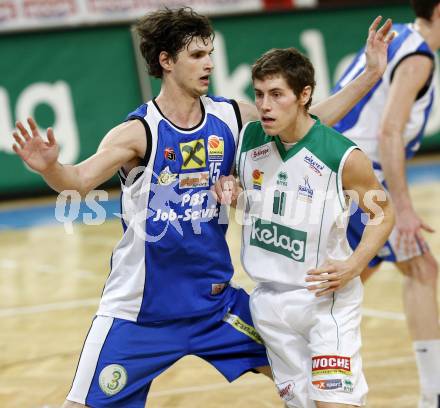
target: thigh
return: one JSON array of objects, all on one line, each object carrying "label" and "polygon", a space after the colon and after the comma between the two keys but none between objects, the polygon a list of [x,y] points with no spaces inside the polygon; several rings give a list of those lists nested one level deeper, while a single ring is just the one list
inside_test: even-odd
[{"label": "thigh", "polygon": [[282,319],[283,312],[280,297],[286,295],[258,287],[251,296],[251,310],[256,328],[264,340],[275,383],[279,394],[288,408],[314,408],[315,404],[308,398],[308,379],[307,374],[311,369],[310,353],[305,337],[289,325]]},{"label": "thigh", "polygon": [[71,401],[95,407],[129,406],[133,408],[144,408],[148,391],[152,380],[181,357],[186,340],[179,335],[179,328],[171,325],[158,325],[142,326],[129,321],[103,316],[97,316],[94,320],[88,334],[82,351],[73,383],[67,399]]},{"label": "thigh", "polygon": [[309,374],[309,395],[313,400],[318,401],[359,406],[364,405],[368,389],[362,368],[362,362],[360,353],[361,343],[360,323],[361,319],[361,307],[363,288],[358,277],[344,288],[331,295],[317,301],[314,312],[316,320],[310,331],[311,370]]},{"label": "thigh", "polygon": [[254,326],[249,308],[249,296],[243,289],[237,289],[229,304],[225,308],[211,316],[193,320],[193,326],[191,338],[191,354],[197,355],[214,366],[217,370],[223,374],[228,381],[232,381],[248,371],[254,371],[258,368],[269,365],[265,348],[261,338]]}]

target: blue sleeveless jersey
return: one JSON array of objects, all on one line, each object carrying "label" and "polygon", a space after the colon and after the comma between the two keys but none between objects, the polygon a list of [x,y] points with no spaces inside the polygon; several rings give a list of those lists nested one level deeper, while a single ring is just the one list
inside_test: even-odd
[{"label": "blue sleeveless jersey", "polygon": [[[437,58],[423,38],[414,28],[412,24],[397,24],[393,26],[396,36],[390,45],[388,51],[388,66],[381,80],[377,82],[367,95],[338,123],[333,127],[338,131],[357,143],[372,161],[376,170],[380,173],[380,163],[378,135],[383,111],[387,100],[389,90],[395,70],[400,62],[412,55],[424,55],[434,60]],[[412,108],[409,120],[404,130],[403,135],[407,158],[412,157],[419,148],[432,107],[434,98],[434,81],[432,75],[428,82],[420,92]],[[338,91],[356,77],[364,70],[366,61],[364,53],[365,49],[362,49],[356,56],[337,84],[333,91]],[[378,174],[380,180],[382,175]]]},{"label": "blue sleeveless jersey", "polygon": [[218,205],[210,192],[210,188],[221,175],[229,175],[233,169],[238,136],[241,126],[241,121],[238,106],[235,101],[203,95],[200,99],[203,114],[201,122],[192,129],[179,128],[164,117],[154,100],[142,105],[128,116],[127,120],[141,120],[145,127],[147,138],[147,150],[143,165],[127,174],[119,173],[121,180],[121,215],[124,233],[112,254],[111,271],[104,289],[98,314],[140,322],[152,322],[199,316],[218,310],[227,303],[232,292],[230,285],[233,269],[225,237],[228,219],[226,211]]}]

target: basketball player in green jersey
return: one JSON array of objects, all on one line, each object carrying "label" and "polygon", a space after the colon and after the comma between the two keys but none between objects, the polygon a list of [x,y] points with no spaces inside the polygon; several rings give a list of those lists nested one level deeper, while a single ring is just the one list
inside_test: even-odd
[{"label": "basketball player in green jersey", "polygon": [[[371,163],[364,153],[351,141],[320,122],[319,118],[308,113],[315,84],[313,67],[309,60],[295,49],[273,49],[257,60],[252,71],[256,105],[261,121],[247,123],[241,132],[237,160],[237,172],[245,194],[242,259],[245,270],[257,284],[250,301],[253,322],[265,343],[277,388],[287,407],[330,408],[364,405],[368,389],[362,370],[360,324],[361,319],[362,285],[359,275],[386,240],[394,222],[394,214],[386,195],[374,174]],[[350,208],[346,194],[354,197],[362,209],[369,215],[361,243],[353,253],[345,236]],[[222,194],[222,182],[217,182],[217,192]]]}]

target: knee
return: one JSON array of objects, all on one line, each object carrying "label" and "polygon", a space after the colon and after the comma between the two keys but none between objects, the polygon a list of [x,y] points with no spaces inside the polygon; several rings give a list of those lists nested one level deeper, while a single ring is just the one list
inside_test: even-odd
[{"label": "knee", "polygon": [[403,268],[401,268],[402,271],[407,278],[408,283],[411,283],[411,281],[416,282],[420,284],[433,286],[436,287],[438,278],[438,266],[437,262],[430,252],[420,257],[418,257],[411,261]]}]

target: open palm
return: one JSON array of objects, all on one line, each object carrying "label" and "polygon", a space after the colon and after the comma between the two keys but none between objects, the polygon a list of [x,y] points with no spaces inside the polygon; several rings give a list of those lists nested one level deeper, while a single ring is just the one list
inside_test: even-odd
[{"label": "open palm", "polygon": [[17,122],[16,126],[20,133],[20,135],[16,131],[12,133],[16,143],[12,146],[14,151],[29,167],[38,172],[41,173],[45,171],[57,162],[59,154],[59,147],[54,136],[53,131],[50,127],[47,132],[47,141],[44,140],[39,134],[36,123],[31,117],[27,121],[31,130],[31,136],[21,122]]},{"label": "open palm", "polygon": [[373,21],[370,27],[365,51],[366,55],[366,63],[368,68],[382,75],[387,67],[387,55],[388,47],[396,34],[392,31],[392,23],[391,19],[387,19],[383,25],[379,30],[378,27],[383,17],[379,16]]}]

